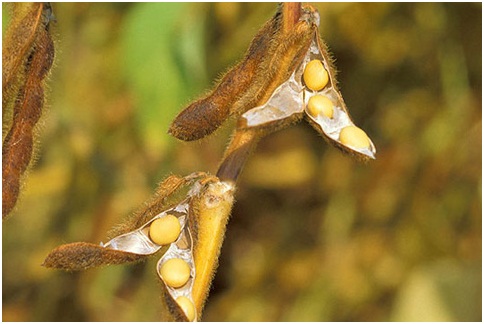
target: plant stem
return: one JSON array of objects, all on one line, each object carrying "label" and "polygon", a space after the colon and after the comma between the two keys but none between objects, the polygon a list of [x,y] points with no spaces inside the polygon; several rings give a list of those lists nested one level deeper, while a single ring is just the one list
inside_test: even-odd
[{"label": "plant stem", "polygon": [[237,129],[226,151],[224,159],[220,165],[216,175],[222,181],[229,181],[235,183],[237,182],[238,177],[250,154],[253,150],[261,137],[259,133],[253,130],[243,130]]},{"label": "plant stem", "polygon": [[[254,149],[259,141],[263,136],[268,135],[266,131],[246,129],[236,129],[231,141],[225,152],[224,158],[217,171],[217,177],[222,181],[229,181],[236,183],[239,176],[250,154]],[[301,15],[301,3],[295,2],[287,2],[283,4],[282,12],[283,26],[284,33],[288,33],[297,23]]]}]

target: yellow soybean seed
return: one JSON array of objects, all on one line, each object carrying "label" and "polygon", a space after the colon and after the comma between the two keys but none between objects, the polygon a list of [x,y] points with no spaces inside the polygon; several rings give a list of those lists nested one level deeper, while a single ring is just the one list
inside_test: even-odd
[{"label": "yellow soybean seed", "polygon": [[149,229],[149,236],[153,242],[159,245],[164,245],[172,243],[179,237],[181,230],[181,226],[178,218],[172,215],[168,215],[157,219],[152,222]]},{"label": "yellow soybean seed", "polygon": [[160,273],[161,276],[167,285],[174,288],[178,288],[181,287],[187,283],[190,277],[190,269],[189,264],[185,261],[179,258],[175,258],[167,261],[161,266]]},{"label": "yellow soybean seed", "polygon": [[311,60],[306,66],[303,74],[304,82],[309,89],[314,91],[318,91],[324,88],[327,84],[329,80],[329,76],[321,61],[319,60]]},{"label": "yellow soybean seed", "polygon": [[190,301],[190,299],[184,296],[181,296],[176,299],[176,301],[180,307],[181,307],[189,321],[193,321],[195,318],[196,312],[194,304]]},{"label": "yellow soybean seed", "polygon": [[319,115],[323,115],[329,118],[333,118],[333,104],[331,100],[326,96],[322,95],[314,95],[309,99],[307,108],[310,115],[315,118]]},{"label": "yellow soybean seed", "polygon": [[350,146],[356,148],[366,148],[370,147],[370,140],[366,133],[361,129],[355,126],[348,126],[343,128],[340,133],[339,138],[342,144]]}]

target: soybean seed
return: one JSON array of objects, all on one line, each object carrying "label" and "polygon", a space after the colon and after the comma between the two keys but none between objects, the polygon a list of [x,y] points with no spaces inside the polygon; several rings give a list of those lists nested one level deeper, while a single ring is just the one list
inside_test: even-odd
[{"label": "soybean seed", "polygon": [[319,115],[323,115],[329,118],[333,118],[333,104],[331,100],[326,96],[322,95],[314,95],[309,99],[307,108],[310,115],[315,118]]},{"label": "soybean seed", "polygon": [[181,287],[187,283],[190,277],[190,268],[187,262],[179,258],[175,258],[167,261],[161,266],[160,273],[161,276],[167,285],[174,288],[177,288]]},{"label": "soybean seed", "polygon": [[181,307],[189,321],[193,321],[195,318],[196,312],[194,304],[190,301],[190,299],[184,296],[181,296],[176,299],[176,301],[180,307]]},{"label": "soybean seed", "polygon": [[309,89],[314,91],[318,91],[324,88],[328,84],[329,78],[328,73],[320,60],[312,60],[305,67],[303,75],[304,81],[306,85]]},{"label": "soybean seed", "polygon": [[368,148],[370,145],[370,140],[366,133],[361,129],[355,126],[348,126],[343,128],[340,133],[339,138],[342,144],[350,146],[358,149],[363,148]]},{"label": "soybean seed", "polygon": [[178,218],[172,215],[167,215],[153,221],[150,226],[149,233],[151,240],[155,243],[159,245],[164,245],[172,243],[179,237],[181,230],[181,226]]}]

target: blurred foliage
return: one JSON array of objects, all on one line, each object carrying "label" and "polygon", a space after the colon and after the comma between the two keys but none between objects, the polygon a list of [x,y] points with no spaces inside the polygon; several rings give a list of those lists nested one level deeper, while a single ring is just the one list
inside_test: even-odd
[{"label": "blurred foliage", "polygon": [[[482,112],[482,3],[329,3],[316,5],[321,14],[321,33],[333,53],[339,70],[340,87],[353,118],[371,137],[377,148],[377,160],[362,166],[327,145],[305,122],[269,136],[261,142],[242,175],[217,274],[203,319],[209,321],[469,321],[480,321],[482,300],[482,189]],[[167,136],[169,122],[183,106],[208,90],[221,73],[241,58],[255,32],[275,11],[275,3],[54,3],[57,58],[49,82],[48,108],[38,135],[37,162],[31,170],[14,215],[3,224],[3,321],[157,321],[160,317],[160,289],[155,270],[156,257],[144,264],[105,267],[75,274],[44,269],[40,265],[49,251],[60,244],[77,241],[105,242],[108,230],[149,198],[158,182],[171,173],[185,175],[194,171],[215,172],[233,126],[233,121],[207,139],[197,143],[182,143]]]}]

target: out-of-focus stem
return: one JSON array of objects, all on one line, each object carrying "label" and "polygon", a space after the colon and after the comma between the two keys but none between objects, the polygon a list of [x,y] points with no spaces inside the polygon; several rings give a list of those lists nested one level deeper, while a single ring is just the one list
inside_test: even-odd
[{"label": "out-of-focus stem", "polygon": [[229,181],[236,183],[238,177],[250,154],[257,144],[261,136],[260,131],[250,130],[245,130],[237,129],[226,151],[224,158],[217,172],[217,177],[223,181]]}]

